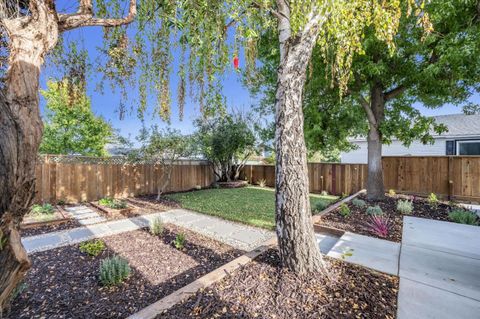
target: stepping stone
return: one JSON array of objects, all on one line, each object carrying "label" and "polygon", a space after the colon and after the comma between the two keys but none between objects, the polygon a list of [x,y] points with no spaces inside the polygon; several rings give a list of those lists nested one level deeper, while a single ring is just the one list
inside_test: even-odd
[{"label": "stepping stone", "polygon": [[98,217],[83,219],[78,220],[78,222],[82,225],[92,225],[94,224],[106,222],[107,220],[106,218],[99,216]]},{"label": "stepping stone", "polygon": [[91,213],[87,213],[79,215],[74,215],[74,219],[75,218],[79,220],[93,218],[101,217],[98,213],[94,212],[89,212]]},{"label": "stepping stone", "polygon": [[480,310],[480,302],[463,296],[404,278],[400,278],[400,285],[398,298],[397,319],[470,319],[479,318]]},{"label": "stepping stone", "polygon": [[[347,232],[346,232],[338,241],[329,252],[327,256],[339,259],[345,259],[345,261],[360,265],[382,272],[393,275],[398,275],[398,263],[400,251],[400,244],[393,242]],[[345,253],[351,253],[353,256],[346,256]]]}]

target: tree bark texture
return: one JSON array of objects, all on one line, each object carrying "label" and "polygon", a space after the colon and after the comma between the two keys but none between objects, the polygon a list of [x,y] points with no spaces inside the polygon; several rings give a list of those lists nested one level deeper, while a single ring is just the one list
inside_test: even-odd
[{"label": "tree bark texture", "polygon": [[372,87],[370,95],[370,106],[371,112],[374,118],[374,122],[369,116],[369,130],[367,139],[368,147],[368,167],[367,190],[367,199],[382,200],[385,196],[382,162],[382,134],[380,130],[380,127],[384,119],[385,98],[383,92],[383,88],[377,84]]},{"label": "tree bark texture", "polygon": [[[306,77],[306,69],[318,36],[319,21],[318,17],[305,27],[305,31],[293,38],[290,34],[290,29],[288,20],[279,18],[279,34],[281,57],[281,62],[279,67],[276,97],[276,135],[275,139],[276,153],[276,231],[281,259],[283,266],[299,274],[314,272],[326,272],[321,253],[317,244],[312,224],[310,207],[306,149],[303,128],[303,112],[302,108],[303,96],[303,89]],[[282,16],[289,17],[288,5],[283,0],[277,5]]]},{"label": "tree bark texture", "polygon": [[31,264],[20,240],[19,227],[23,217],[28,211],[35,194],[35,169],[38,149],[41,141],[43,126],[39,111],[39,75],[46,54],[56,46],[60,32],[86,26],[102,26],[106,27],[123,25],[132,22],[136,14],[136,0],[130,0],[128,14],[123,18],[94,18],[92,0],[78,0],[78,13],[61,14],[56,11],[54,0],[30,0],[27,2],[29,15],[22,15],[21,10],[12,16],[0,11],[0,24],[7,34],[10,53],[4,90],[0,94],[0,270],[0,317],[9,304],[11,293],[22,280]]},{"label": "tree bark texture", "polygon": [[0,251],[0,311],[6,309],[12,292],[23,278],[30,266],[30,262],[20,240],[19,227],[24,215],[27,213],[35,194],[35,168],[38,149],[41,139],[43,125],[39,112],[39,99],[38,94],[40,69],[44,61],[44,56],[56,44],[58,37],[58,31],[55,14],[52,6],[44,2],[39,2],[30,18],[25,19],[22,24],[19,20],[3,22],[8,35],[10,48],[9,63],[4,91],[0,95],[0,233],[4,241]]}]

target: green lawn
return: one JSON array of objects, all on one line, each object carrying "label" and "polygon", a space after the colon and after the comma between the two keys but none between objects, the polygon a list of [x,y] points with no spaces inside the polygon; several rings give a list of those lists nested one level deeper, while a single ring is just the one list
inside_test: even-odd
[{"label": "green lawn", "polygon": [[[274,191],[270,189],[262,189],[254,187],[245,187],[247,188],[227,189],[208,189],[197,191],[167,195],[167,197],[180,203],[183,208],[223,218],[229,220],[269,229],[273,229],[275,221],[275,200]],[[320,202],[330,203],[337,199],[333,196],[322,196],[313,194],[309,197],[313,208]]]}]

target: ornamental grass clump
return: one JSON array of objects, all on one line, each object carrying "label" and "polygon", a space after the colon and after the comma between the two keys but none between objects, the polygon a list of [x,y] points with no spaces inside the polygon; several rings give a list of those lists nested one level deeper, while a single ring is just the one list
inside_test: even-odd
[{"label": "ornamental grass clump", "polygon": [[369,215],[373,215],[377,216],[378,215],[382,215],[383,213],[382,208],[381,210],[380,206],[376,205],[377,206],[371,206],[367,208],[366,213]]},{"label": "ornamental grass clump", "polygon": [[131,268],[126,260],[118,256],[114,256],[103,260],[100,266],[100,282],[105,286],[112,286],[117,285],[121,283],[128,278],[131,272]]},{"label": "ornamental grass clump", "polygon": [[151,234],[157,236],[162,235],[164,231],[164,225],[162,221],[158,216],[157,218],[150,222],[150,224],[149,229]]},{"label": "ornamental grass clump", "polygon": [[388,219],[385,216],[381,215],[374,215],[370,216],[370,219],[367,224],[369,231],[374,234],[378,236],[378,237],[385,238],[388,236],[390,228],[390,223]]},{"label": "ornamental grass clump", "polygon": [[399,200],[397,204],[396,210],[401,213],[404,214],[410,215],[413,211],[413,202],[406,200]]},{"label": "ornamental grass clump", "polygon": [[448,216],[451,221],[457,223],[469,225],[477,225],[479,224],[478,219],[479,219],[475,212],[474,212],[458,208],[451,211]]},{"label": "ornamental grass clump", "polygon": [[359,208],[363,208],[367,206],[365,205],[367,205],[365,201],[360,199],[355,198],[355,199],[352,200],[352,204],[356,207]]}]

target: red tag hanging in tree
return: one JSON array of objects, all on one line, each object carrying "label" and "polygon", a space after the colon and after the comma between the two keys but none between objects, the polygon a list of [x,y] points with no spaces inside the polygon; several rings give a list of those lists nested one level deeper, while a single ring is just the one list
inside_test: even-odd
[{"label": "red tag hanging in tree", "polygon": [[238,56],[234,56],[233,62],[235,70],[237,70],[239,67],[239,60]]}]

